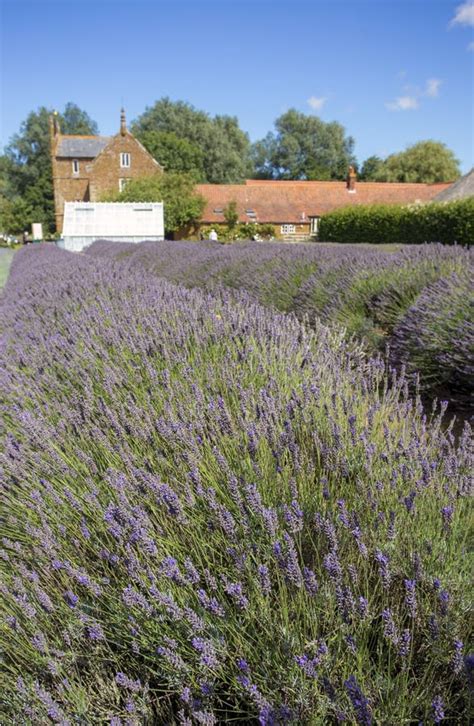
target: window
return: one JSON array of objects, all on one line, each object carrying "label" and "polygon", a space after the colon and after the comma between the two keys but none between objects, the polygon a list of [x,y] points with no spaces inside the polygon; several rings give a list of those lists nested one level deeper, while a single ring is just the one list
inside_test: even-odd
[{"label": "window", "polygon": [[79,165],[79,161],[76,159],[75,158],[72,162],[72,168],[73,174],[79,174],[79,169],[80,171]]},{"label": "window", "polygon": [[310,231],[311,235],[316,235],[318,234],[319,224],[320,218],[318,217],[311,217],[310,220]]},{"label": "window", "polygon": [[296,229],[295,225],[291,224],[283,224],[285,225],[281,225],[281,234],[294,234],[296,230]]},{"label": "window", "polygon": [[129,168],[131,164],[131,157],[130,153],[122,152],[120,155],[120,164],[121,168]]},{"label": "window", "polygon": [[130,180],[129,178],[120,178],[119,181],[119,191],[121,192],[123,191]]}]

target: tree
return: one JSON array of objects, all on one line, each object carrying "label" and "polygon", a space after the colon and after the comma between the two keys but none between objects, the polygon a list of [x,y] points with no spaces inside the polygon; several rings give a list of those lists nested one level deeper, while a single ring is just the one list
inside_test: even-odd
[{"label": "tree", "polygon": [[80,109],[77,105],[71,102],[68,102],[65,107],[64,111],[59,117],[61,131],[63,134],[92,135],[98,135],[98,128],[97,124],[85,111]]},{"label": "tree", "polygon": [[377,174],[380,170],[383,165],[383,161],[379,156],[374,155],[367,158],[363,163],[361,169],[359,173],[359,179],[362,181],[375,181],[377,178]]},{"label": "tree", "polygon": [[191,104],[181,101],[172,102],[169,98],[162,98],[146,110],[131,126],[132,133],[145,144],[145,132],[160,132],[173,133],[178,139],[185,140],[202,153],[203,181],[210,183],[239,183],[252,174],[251,145],[247,134],[240,129],[237,118],[228,116],[217,116],[213,118],[206,113],[196,109]]},{"label": "tree", "polygon": [[235,200],[231,200],[228,204],[223,211],[223,215],[229,228],[230,229],[234,229],[237,224],[239,219],[239,215],[237,209],[237,204]]},{"label": "tree", "polygon": [[270,133],[262,140],[256,143],[253,148],[253,156],[258,178],[315,180],[316,179],[345,179],[349,164],[356,164],[353,153],[354,143],[353,138],[345,135],[345,128],[337,122],[326,123],[314,115],[306,115],[294,109],[290,109],[275,121],[276,133]]},{"label": "tree", "polygon": [[[37,111],[32,111],[22,124],[19,133],[15,134],[6,149],[5,155],[7,160],[6,183],[6,196],[14,202],[17,213],[15,214],[16,224],[22,219],[22,229],[29,227],[33,221],[42,222],[46,231],[54,232],[54,200],[50,151],[49,120],[51,110],[41,106]],[[63,114],[58,115],[61,131],[68,134],[93,134],[97,132],[97,124],[75,104],[67,103]]]},{"label": "tree", "polygon": [[175,132],[161,131],[147,131],[141,134],[140,140],[150,154],[163,166],[166,171],[191,174],[198,181],[203,181],[205,177],[204,168],[204,154],[200,148],[186,139],[178,137]]},{"label": "tree", "polygon": [[449,182],[459,178],[460,174],[459,162],[451,151],[445,144],[431,140],[419,142],[409,147],[404,151],[390,156],[386,159],[375,177],[378,181],[397,182],[421,182],[426,183]]},{"label": "tree", "polygon": [[104,199],[109,201],[132,202],[164,202],[164,214],[165,232],[167,236],[183,228],[198,222],[202,214],[206,200],[195,192],[195,181],[193,177],[185,174],[167,172],[154,175],[154,176],[132,180],[128,183],[123,191],[117,194],[107,195]]}]

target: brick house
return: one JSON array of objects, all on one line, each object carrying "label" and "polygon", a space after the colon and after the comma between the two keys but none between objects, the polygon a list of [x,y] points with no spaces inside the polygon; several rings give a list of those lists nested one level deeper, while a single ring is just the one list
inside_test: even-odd
[{"label": "brick house", "polygon": [[199,184],[196,189],[207,201],[201,220],[201,225],[225,224],[224,209],[232,201],[236,202],[240,223],[256,222],[274,225],[274,237],[291,241],[295,241],[317,235],[319,220],[322,215],[341,207],[352,205],[387,204],[406,204],[427,202],[449,187],[449,183],[426,184],[418,183],[358,182],[354,171],[351,166],[346,181],[318,181],[246,180],[245,184],[223,185]]},{"label": "brick house", "polygon": [[119,133],[113,136],[62,135],[60,131],[57,115],[50,116],[50,135],[56,227],[57,232],[62,233],[64,214],[64,202],[91,202],[100,201],[104,194],[113,191],[121,191],[129,179],[150,176],[163,171],[162,167],[127,129],[125,115],[122,108]]}]

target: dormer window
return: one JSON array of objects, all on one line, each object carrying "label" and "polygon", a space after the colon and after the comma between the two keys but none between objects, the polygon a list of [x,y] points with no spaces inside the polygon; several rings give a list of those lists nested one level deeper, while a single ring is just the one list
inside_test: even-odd
[{"label": "dormer window", "polygon": [[130,167],[131,157],[130,153],[124,152],[123,151],[120,155],[120,164],[121,168],[128,168]]},{"label": "dormer window", "polygon": [[74,175],[78,175],[79,173],[79,161],[76,159],[75,158],[72,162],[72,171]]}]

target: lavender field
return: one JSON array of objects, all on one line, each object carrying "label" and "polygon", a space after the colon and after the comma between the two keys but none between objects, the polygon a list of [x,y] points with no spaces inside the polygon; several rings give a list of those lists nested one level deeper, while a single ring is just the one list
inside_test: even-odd
[{"label": "lavender field", "polygon": [[[426,247],[392,253],[318,248],[246,245],[218,251],[208,245],[167,244],[136,247],[97,245],[86,255],[74,255],[45,244],[17,252],[1,300],[0,586],[1,722],[9,724],[274,724],[465,724],[469,719],[474,664],[469,617],[471,560],[468,540],[471,511],[472,434],[468,423],[457,439],[439,414],[426,415],[419,400],[410,395],[406,375],[365,352],[390,337],[400,358],[421,351],[436,324],[441,359],[426,351],[426,371],[437,380],[440,364],[457,371],[452,390],[465,391],[464,337],[468,252]],[[364,340],[359,345],[338,326],[339,322]],[[363,304],[370,285],[370,316]],[[425,327],[417,333],[417,315]]]},{"label": "lavender field", "polygon": [[118,258],[132,270],[138,267],[176,283],[212,291],[223,287],[245,292],[263,305],[296,314],[299,319],[313,326],[316,320],[344,327],[348,338],[354,336],[370,354],[388,351],[390,364],[399,368],[404,366],[411,382],[418,378],[422,393],[432,398],[436,396],[453,404],[452,410],[467,409],[472,402],[474,366],[473,252],[467,248],[436,245],[410,246],[405,248],[350,245],[302,245],[243,243],[226,246],[210,243],[169,242],[126,245],[98,242],[89,249],[88,254],[108,259]]}]

